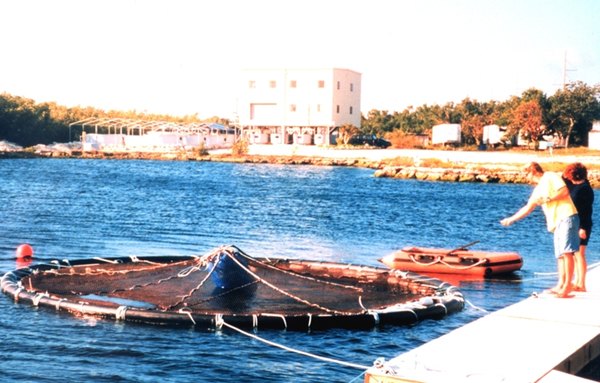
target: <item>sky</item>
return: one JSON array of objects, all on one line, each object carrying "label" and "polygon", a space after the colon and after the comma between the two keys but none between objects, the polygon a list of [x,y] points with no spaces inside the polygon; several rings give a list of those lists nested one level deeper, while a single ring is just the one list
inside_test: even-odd
[{"label": "sky", "polygon": [[600,0],[83,0],[0,0],[0,91],[42,102],[53,102],[70,107],[77,106],[179,116],[196,114],[201,118],[216,116],[230,119],[237,110],[240,70],[250,68],[343,68],[362,73],[361,111],[365,115],[372,109],[394,112],[426,104],[458,103],[467,97],[479,101],[503,101],[530,88],[538,88],[550,96],[562,87],[564,81],[582,81],[589,85],[600,84]]}]

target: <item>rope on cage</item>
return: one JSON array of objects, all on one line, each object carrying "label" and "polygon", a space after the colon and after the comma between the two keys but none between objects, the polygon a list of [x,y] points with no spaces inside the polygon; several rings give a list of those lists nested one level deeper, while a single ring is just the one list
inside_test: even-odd
[{"label": "rope on cage", "polygon": [[322,356],[296,349],[277,343],[268,340],[253,334],[247,332],[230,324],[223,320],[220,322],[223,326],[233,330],[251,338],[259,341],[269,345],[275,347],[282,349],[286,351],[295,353],[306,356],[326,362],[339,364],[348,367],[359,369],[366,370],[370,368],[370,366],[366,366]]},{"label": "rope on cage", "polygon": [[[177,274],[146,283],[133,285],[129,287],[116,289],[109,291],[98,291],[99,294],[114,294],[119,292],[130,291],[154,285],[158,285],[177,278],[186,278],[191,274],[202,269],[213,256],[215,252],[199,257],[197,257],[192,265],[181,269]],[[138,269],[128,270],[124,273],[154,270],[167,267],[172,267],[172,265],[166,265],[158,264],[154,268]],[[208,277],[208,275],[196,288],[191,291],[188,295],[184,296],[186,300],[196,290],[201,286]],[[114,273],[121,273],[120,270]],[[176,303],[169,308],[176,306]],[[82,273],[81,275],[86,275],[86,273]]]},{"label": "rope on cage", "polygon": [[295,277],[297,278],[304,279],[328,285],[359,291],[363,292],[363,289],[359,287],[326,281],[300,274],[290,271],[281,269],[273,266],[267,263],[261,262],[245,253],[238,248],[234,246],[229,246],[229,249],[225,250],[231,254],[235,254],[236,252],[245,258],[254,262],[256,262],[265,267],[274,271]]},{"label": "rope on cage", "polygon": [[178,301],[171,305],[163,308],[163,309],[167,311],[183,303],[192,296],[195,292],[201,288],[211,275],[214,271],[217,265],[220,260],[218,261],[214,263],[214,264],[212,268],[207,274],[200,282],[200,283],[193,288],[185,295],[181,297]]},{"label": "rope on cage", "polygon": [[[219,294],[214,294],[207,298],[206,299],[198,300],[194,303],[186,303],[186,307],[190,308],[201,305],[207,302],[217,300],[230,294],[233,292],[239,291],[249,287],[256,284],[260,282],[256,280],[246,284],[224,291]],[[174,304],[171,308],[175,306]]]},{"label": "rope on cage", "polygon": [[340,314],[342,315],[349,314],[348,312],[344,312],[328,308],[306,300],[301,298],[286,291],[274,285],[268,281],[262,278],[253,272],[244,265],[234,256],[228,252],[224,252],[231,259],[241,268],[246,272],[257,280],[274,290],[290,298],[308,306],[313,307],[328,313]]}]

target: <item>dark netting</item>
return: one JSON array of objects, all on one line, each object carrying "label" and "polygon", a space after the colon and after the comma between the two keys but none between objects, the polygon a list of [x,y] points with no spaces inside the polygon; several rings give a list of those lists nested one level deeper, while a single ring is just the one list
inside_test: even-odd
[{"label": "dark netting", "polygon": [[254,315],[265,314],[294,315],[319,314],[344,315],[362,313],[372,310],[379,310],[423,297],[439,295],[440,285],[404,277],[401,273],[383,271],[377,268],[320,262],[259,258],[252,258],[234,246],[220,248],[210,254],[181,261],[162,262],[146,259],[133,262],[101,262],[36,272],[21,279],[24,289],[70,298],[75,297],[83,302],[111,307],[125,305],[166,312],[184,311],[200,315]]}]

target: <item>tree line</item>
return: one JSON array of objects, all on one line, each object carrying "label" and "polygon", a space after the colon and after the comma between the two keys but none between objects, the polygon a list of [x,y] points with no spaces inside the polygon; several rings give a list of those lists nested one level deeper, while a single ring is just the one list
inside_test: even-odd
[{"label": "tree line", "polygon": [[227,120],[217,117],[201,120],[196,114],[177,117],[166,115],[140,113],[134,110],[128,111],[104,110],[92,107],[67,107],[51,102],[36,103],[33,99],[2,93],[0,97],[0,141],[5,140],[23,147],[28,147],[40,144],[64,143],[79,139],[79,134],[75,137],[69,137],[70,133],[69,125],[76,122],[92,117],[107,118],[119,118],[136,119],[152,121],[165,121],[181,123],[208,122],[215,122],[227,125]]},{"label": "tree line", "polygon": [[518,136],[537,145],[543,136],[550,135],[565,140],[567,145],[587,145],[587,137],[594,120],[600,120],[600,84],[590,86],[582,82],[573,82],[566,85],[550,97],[534,87],[523,92],[521,96],[513,96],[504,102],[494,101],[481,102],[467,98],[458,104],[450,103],[443,105],[423,105],[416,108],[409,107],[400,112],[373,110],[363,117],[359,131],[363,134],[373,134],[388,138],[397,146],[401,146],[402,138],[418,135],[431,135],[431,127],[444,123],[461,124],[463,143],[467,145],[482,145],[484,126],[493,124],[507,128],[507,138],[512,141]]},{"label": "tree line", "polygon": [[[340,133],[373,134],[390,138],[396,147],[401,147],[403,142],[410,142],[403,138],[420,135],[431,135],[431,128],[437,124],[446,123],[461,124],[463,143],[467,145],[478,145],[482,143],[484,126],[493,124],[506,127],[508,140],[519,136],[536,144],[546,135],[556,136],[575,146],[587,144],[587,136],[594,120],[600,120],[600,84],[590,86],[582,82],[573,82],[566,85],[550,97],[534,87],[525,91],[519,96],[513,96],[505,101],[490,101],[482,102],[468,98],[457,104],[449,103],[442,105],[425,105],[407,108],[400,112],[391,112],[375,109],[362,116],[360,127],[342,126]],[[181,117],[141,113],[134,111],[107,111],[91,107],[67,107],[51,102],[37,103],[32,99],[1,93],[0,98],[0,140],[4,140],[26,147],[38,144],[50,144],[56,142],[68,142],[79,138],[70,136],[69,124],[91,117],[124,118],[158,121],[169,121],[181,123],[202,122],[216,122],[229,126],[229,120],[218,117],[202,120],[195,114]]]}]

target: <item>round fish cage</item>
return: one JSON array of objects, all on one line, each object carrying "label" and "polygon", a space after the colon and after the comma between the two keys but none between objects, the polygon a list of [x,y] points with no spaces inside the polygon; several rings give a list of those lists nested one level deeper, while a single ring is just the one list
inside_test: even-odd
[{"label": "round fish cage", "polygon": [[440,319],[463,308],[464,300],[460,291],[453,286],[439,280],[414,273],[360,265],[303,260],[251,257],[235,246],[223,246],[204,256],[182,256],[98,258],[56,262],[25,267],[6,273],[1,280],[2,291],[18,302],[49,308],[82,316],[94,316],[117,320],[155,324],[192,325],[200,329],[219,329],[225,324],[242,328],[308,330],[322,330],[332,328],[369,329],[378,326],[412,324],[425,319]]}]

